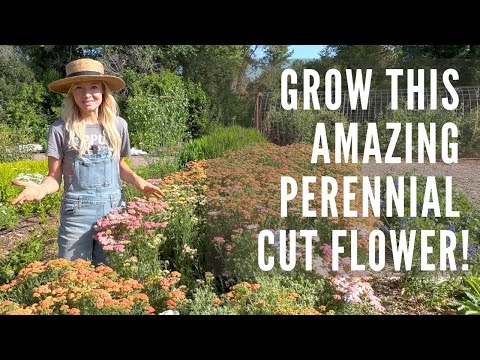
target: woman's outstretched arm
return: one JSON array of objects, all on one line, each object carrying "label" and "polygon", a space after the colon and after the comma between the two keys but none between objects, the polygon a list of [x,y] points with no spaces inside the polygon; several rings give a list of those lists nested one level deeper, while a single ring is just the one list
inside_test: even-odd
[{"label": "woman's outstretched arm", "polygon": [[122,180],[133,185],[135,188],[145,194],[155,195],[155,196],[159,197],[163,196],[163,192],[156,186],[152,184],[145,180],[134,172],[128,165],[122,157],[119,164],[120,170],[120,176]]},{"label": "woman's outstretched arm", "polygon": [[24,201],[42,200],[46,195],[54,193],[59,190],[62,179],[62,166],[60,160],[49,156],[48,159],[48,169],[49,167],[48,175],[43,180],[41,184],[37,184],[31,181],[24,182],[26,181],[13,180],[12,183],[17,186],[23,186],[24,190],[15,198],[12,200],[12,204],[23,204]]}]

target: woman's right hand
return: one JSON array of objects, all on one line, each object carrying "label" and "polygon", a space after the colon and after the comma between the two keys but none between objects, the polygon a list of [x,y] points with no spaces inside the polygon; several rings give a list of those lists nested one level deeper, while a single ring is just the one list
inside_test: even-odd
[{"label": "woman's right hand", "polygon": [[24,201],[30,201],[39,200],[43,199],[46,195],[46,190],[43,186],[30,181],[26,182],[26,181],[13,180],[12,183],[17,186],[23,186],[24,190],[15,198],[10,202],[13,204],[23,204]]}]

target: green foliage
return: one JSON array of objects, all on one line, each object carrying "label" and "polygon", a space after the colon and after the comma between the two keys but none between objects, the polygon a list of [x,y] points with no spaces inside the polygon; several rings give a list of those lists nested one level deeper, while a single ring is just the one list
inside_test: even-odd
[{"label": "green foliage", "polygon": [[31,159],[32,157],[32,152],[24,151],[25,148],[18,148],[19,144],[26,144],[30,141],[28,135],[21,131],[19,131],[6,124],[0,123],[0,163]]},{"label": "green foliage", "polygon": [[7,204],[3,203],[0,202],[0,229],[6,228],[9,229],[14,229],[20,219],[20,217],[16,210],[16,209],[13,205],[6,203]]},{"label": "green foliage", "polygon": [[168,225],[163,232],[165,240],[160,246],[159,255],[160,259],[167,259],[172,269],[176,269],[185,275],[185,279],[189,287],[193,285],[196,279],[201,275],[203,268],[204,244],[200,239],[200,235],[198,232],[199,219],[197,215],[199,204],[191,204],[182,199],[189,198],[194,199],[190,192],[178,189],[177,193],[171,194],[177,199],[176,203],[169,200],[170,207],[168,217],[163,216],[162,221],[168,221]]},{"label": "green foliage", "polygon": [[[479,66],[480,54],[479,45],[347,45],[330,45],[325,48],[320,58],[303,64],[303,68],[311,68],[324,75],[328,69],[335,68],[344,74],[345,69],[373,69],[371,89],[390,89],[391,80],[385,74],[385,69],[401,68],[406,69],[425,69],[425,83],[428,87],[430,83],[429,71],[437,68],[440,80],[444,70],[452,68],[458,71],[459,79],[455,81],[455,86],[477,86],[480,78]],[[407,88],[406,70],[403,76],[399,77],[399,88]],[[346,76],[342,76],[342,86],[346,86]],[[299,86],[303,87],[303,79],[299,80]]]},{"label": "green foliage", "polygon": [[227,280],[226,289],[219,289],[214,282],[210,273],[205,273],[205,280],[191,292],[191,297],[177,309],[182,313],[205,315],[234,314],[239,315],[296,315],[371,314],[379,313],[366,301],[358,303],[345,302],[331,298],[338,292],[328,279],[304,273],[295,271],[291,273],[279,272],[272,274],[260,276],[253,282],[240,281],[231,283],[233,279]]},{"label": "green foliage", "polygon": [[479,66],[480,62],[480,49],[478,45],[403,45],[401,48],[403,55],[403,68],[420,68],[425,69],[425,74],[428,74],[430,68],[437,69],[440,75],[445,70],[451,68],[455,69],[459,75],[459,79],[455,81],[455,86],[477,86],[479,82],[480,78]]},{"label": "green foliage", "polygon": [[[421,267],[421,258],[420,247],[421,235],[419,229],[426,229],[435,230],[438,237],[440,230],[449,230],[455,232],[458,244],[460,241],[460,229],[469,229],[469,236],[470,244],[478,246],[478,239],[480,239],[480,213],[469,199],[463,193],[453,192],[452,204],[456,204],[453,210],[458,210],[460,213],[460,217],[445,217],[446,201],[445,177],[436,177],[436,185],[438,196],[441,216],[435,217],[434,211],[429,210],[426,217],[422,217],[422,210],[424,201],[426,182],[427,177],[421,176],[417,176],[417,190],[416,195],[417,213],[417,217],[411,217],[410,200],[410,176],[405,176],[404,217],[399,217],[394,210],[391,218],[385,216],[385,191],[382,185],[382,216],[381,220],[385,224],[382,229],[389,235],[388,231],[393,229],[397,230],[397,235],[399,230],[406,230],[408,239],[409,230],[417,230],[414,249],[412,267],[414,271]],[[440,249],[440,242],[438,241],[429,241],[429,246],[433,247],[433,252],[429,258],[429,263],[435,264],[437,270],[439,269]],[[457,246],[455,252],[457,268],[464,262],[461,246]],[[478,265],[473,260],[470,266],[478,269]],[[440,273],[438,272],[431,272],[431,276],[436,276]],[[415,272],[411,272],[408,276],[415,276]],[[384,177],[381,184],[385,185],[385,179]]]},{"label": "green foliage", "polygon": [[[334,149],[335,142],[335,123],[342,123],[347,124],[347,119],[338,112],[333,112],[323,108],[319,110],[303,110],[299,101],[298,110],[292,111],[288,111],[284,110],[280,107],[271,107],[266,114],[262,123],[262,131],[270,141],[278,145],[284,145],[301,142],[313,144],[316,126],[319,121],[325,123],[328,144],[330,149]],[[275,100],[271,99],[272,103]]]},{"label": "green foliage", "polygon": [[232,79],[235,79],[244,66],[245,59],[250,53],[249,46],[241,45],[199,45],[193,47],[192,51],[183,59],[184,71],[185,77],[204,84],[205,89],[209,95],[218,94],[223,90],[230,87]]},{"label": "green foliage", "polygon": [[227,289],[218,289],[212,278],[211,274],[207,273],[205,283],[197,287],[192,294],[192,298],[179,309],[181,313],[209,315],[227,314],[246,315],[265,315],[269,314],[284,315],[303,314],[318,315],[327,311],[324,302],[330,294],[326,279],[295,272],[291,274],[279,273],[269,276],[261,276],[251,283],[244,281],[227,285]]},{"label": "green foliage", "polygon": [[465,294],[466,298],[459,300],[459,304],[458,309],[461,313],[468,315],[480,315],[480,278],[477,274],[473,276],[468,276],[464,279],[466,283]]},{"label": "green foliage", "polygon": [[212,281],[208,281],[207,283],[201,286],[194,287],[191,292],[191,299],[189,299],[177,308],[181,314],[200,315],[227,315],[231,313],[227,307],[219,306],[215,306],[215,299],[219,298],[216,293],[215,289],[212,284]]},{"label": "green foliage", "polygon": [[[171,174],[174,172],[181,170],[182,166],[178,158],[178,151],[176,156],[169,157],[171,158],[166,157],[161,160],[148,165],[136,167],[135,171],[138,175],[146,179],[159,179]],[[132,187],[134,186],[129,185],[125,188],[127,192],[127,199],[133,199],[133,197],[138,197],[142,195]]]},{"label": "green foliage", "polygon": [[408,58],[418,58],[422,57],[431,58],[453,58],[470,57],[475,54],[478,58],[479,53],[478,50],[478,46],[474,45],[403,45],[402,48],[404,55]]},{"label": "green foliage", "polygon": [[15,248],[0,259],[0,284],[6,283],[13,279],[20,270],[32,262],[40,260],[44,255],[44,251],[45,249],[43,245],[41,236],[34,236],[21,242]]},{"label": "green foliage", "polygon": [[[132,277],[148,282],[162,274],[162,269],[173,269],[182,273],[182,281],[189,287],[194,285],[197,278],[203,273],[203,244],[198,232],[199,226],[198,208],[204,204],[204,197],[199,193],[205,189],[200,178],[195,179],[195,174],[191,172],[189,178],[194,180],[191,185],[171,183],[178,181],[178,177],[174,175],[160,185],[164,194],[161,202],[157,199],[144,200],[140,199],[127,203],[127,209],[119,214],[112,213],[97,224],[101,229],[97,234],[97,238],[104,244],[111,244],[103,248],[107,251],[108,262],[121,276]],[[154,299],[152,303],[159,309],[166,294],[162,291],[158,292],[153,288],[149,288],[145,292]],[[163,289],[167,284],[161,283]]]},{"label": "green foliage", "polygon": [[457,123],[459,130],[459,152],[464,156],[480,157],[480,109],[476,108],[476,109],[470,111],[466,111],[460,118]]},{"label": "green foliage", "polygon": [[460,284],[461,276],[453,276],[446,278],[436,278],[416,268],[410,275],[403,278],[402,289],[402,295],[422,302],[423,305],[429,309],[442,313],[449,311],[451,312],[451,307],[455,304],[454,297],[458,291]]},{"label": "green foliage", "polygon": [[18,52],[13,46],[7,45],[0,45],[0,108],[2,107],[5,101],[18,94],[21,90],[24,84],[32,83],[34,79],[34,75],[31,69],[21,61]]},{"label": "green foliage", "polygon": [[266,142],[265,137],[255,129],[248,129],[238,126],[232,126],[228,127],[222,128],[208,135],[196,140],[190,142],[185,145],[180,157],[182,165],[190,161],[194,161],[219,157],[232,150],[237,150],[248,144],[257,143],[262,143]]},{"label": "green foliage", "polygon": [[[149,221],[159,222],[167,224],[165,228],[161,229],[161,237],[157,239],[159,243],[157,258],[167,267],[181,272],[183,281],[189,288],[194,285],[196,279],[204,272],[204,263],[205,245],[202,240],[201,233],[202,224],[200,215],[205,204],[203,181],[194,171],[189,173],[191,178],[195,179],[190,185],[180,182],[174,174],[160,186],[164,194],[162,201],[169,205],[164,210],[149,215]],[[129,249],[130,243],[126,248],[126,253]],[[146,242],[152,243],[152,239]]]},{"label": "green foliage", "polygon": [[45,71],[52,69],[63,75],[65,74],[65,68],[66,64],[85,55],[85,54],[81,46],[77,45],[20,45],[18,47],[23,57],[28,65],[34,72],[37,79],[41,79]]},{"label": "green foliage", "polygon": [[[355,74],[355,69],[372,69],[372,76],[371,89],[390,89],[390,80],[385,74],[385,69],[392,68],[402,67],[399,63],[401,60],[401,50],[398,46],[386,45],[331,45],[326,47],[320,58],[301,64],[301,68],[307,68],[316,70],[320,74],[323,85],[324,74],[330,69],[335,69],[339,70],[342,76],[342,89],[346,89],[347,83],[347,79],[345,75],[345,69],[352,69]],[[299,78],[299,88],[303,88],[303,78]],[[322,85],[321,90],[324,90]]]},{"label": "green foliage", "polygon": [[[386,153],[393,130],[386,130],[386,123],[402,123],[402,128],[396,144],[395,154],[405,156],[406,138],[405,123],[412,123],[412,148],[414,156],[418,155],[418,124],[423,123],[427,134],[430,134],[430,124],[436,124],[436,139],[432,140],[436,143],[436,154],[441,154],[442,150],[441,147],[442,143],[441,139],[442,127],[446,122],[451,122],[459,126],[462,120],[452,111],[448,111],[442,108],[437,110],[408,110],[406,106],[406,102],[404,99],[399,101],[399,108],[396,110],[389,110],[385,113],[379,116],[377,123],[381,152]],[[365,127],[359,130],[359,139],[359,148],[363,148],[366,131]],[[459,145],[459,151],[462,148]]]},{"label": "green foliage", "polygon": [[246,94],[241,97],[234,93],[225,91],[219,94],[212,98],[211,97],[212,105],[210,110],[212,122],[213,121],[219,122],[226,126],[233,125],[238,125],[246,127],[251,127],[253,122],[253,117],[254,99],[253,94]]},{"label": "green foliage", "polygon": [[[128,120],[131,133],[131,141],[132,145],[148,152],[151,152],[161,147],[165,147],[174,146],[180,144],[186,136],[186,123],[188,116],[188,101],[186,89],[180,77],[170,72],[165,72],[160,75],[156,74],[148,75],[140,75],[132,84],[132,95],[128,98],[127,103],[126,116]],[[167,96],[167,98],[162,98],[162,96]]]},{"label": "green foliage", "polygon": [[253,111],[253,99],[252,94],[248,94],[246,74],[249,64],[252,60],[252,55],[250,46],[246,45],[203,45],[201,46],[194,46],[193,51],[187,56],[183,58],[181,63],[184,77],[202,85],[211,103],[210,113],[212,120],[221,122],[225,125],[238,124],[244,126],[251,126],[251,122]]},{"label": "green foliage", "polygon": [[[43,107],[44,111],[48,118],[48,122],[50,123],[57,119],[61,117],[61,111],[62,103],[65,97],[64,95],[56,93],[50,91],[46,91],[43,97]],[[43,74],[42,72],[41,82],[46,90],[47,86],[50,82],[63,78],[63,71],[61,74],[58,70],[52,69],[47,69]]]},{"label": "green foliage", "polygon": [[[22,191],[23,187],[19,187],[12,185],[11,181],[16,178],[21,174],[25,174],[35,176],[44,176],[48,170],[47,160],[41,161],[21,161],[9,163],[4,163],[0,164],[0,203],[10,204],[11,200],[15,197]],[[20,215],[26,216],[34,214],[38,214],[43,220],[46,220],[46,214],[57,214],[60,204],[62,189],[61,189],[54,194],[49,195],[40,201],[26,202],[22,205],[15,205],[16,212]]]},{"label": "green foliage", "polygon": [[200,85],[190,81],[186,83],[186,88],[188,100],[188,108],[187,131],[187,135],[185,140],[192,139],[196,139],[206,134],[208,127],[210,105],[206,93],[202,89]]},{"label": "green foliage", "polygon": [[270,45],[266,46],[265,53],[265,63],[270,66],[280,66],[284,64],[292,54],[292,51],[289,52],[288,45]]},{"label": "green foliage", "polygon": [[[171,71],[182,76],[187,88],[190,80],[205,92],[207,101],[199,104],[197,94],[189,94],[189,119],[187,123],[188,131],[193,139],[205,133],[196,134],[196,128],[201,130],[202,118],[219,121],[225,124],[237,123],[246,126],[251,125],[251,121],[253,109],[252,104],[253,98],[249,97],[247,86],[249,82],[246,76],[246,72],[251,63],[255,62],[250,45],[107,45],[99,47],[105,67],[108,72],[123,76],[129,88],[132,84],[132,74],[149,74]],[[279,61],[285,57],[285,46],[272,46],[271,61]],[[119,102],[124,111],[125,92]],[[205,115],[197,117],[199,111]]]},{"label": "green foliage", "polygon": [[128,70],[141,74],[149,74],[163,70],[168,70],[178,72],[179,68],[179,64],[192,55],[195,51],[196,46],[188,45],[103,45],[101,48],[101,59],[109,73],[123,74]]},{"label": "green foliage", "polygon": [[19,93],[6,102],[0,114],[0,116],[6,124],[10,125],[14,129],[24,134],[27,139],[31,142],[37,142],[41,144],[45,147],[48,127],[49,123],[48,118],[44,112],[42,103],[46,94],[46,89],[38,83],[34,82],[33,83],[25,84]]}]

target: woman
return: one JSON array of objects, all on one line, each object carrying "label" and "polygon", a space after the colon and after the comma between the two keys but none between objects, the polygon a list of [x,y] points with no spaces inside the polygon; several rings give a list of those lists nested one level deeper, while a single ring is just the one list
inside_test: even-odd
[{"label": "woman", "polygon": [[96,265],[105,262],[104,253],[99,242],[93,240],[94,230],[93,226],[98,219],[108,214],[111,210],[120,208],[122,203],[121,188],[121,180],[134,185],[136,189],[146,194],[162,196],[161,190],[134,173],[123,159],[130,154],[130,146],[127,122],[118,115],[118,106],[111,92],[125,87],[124,81],[118,77],[105,75],[103,66],[100,62],[90,59],[78,59],[66,65],[66,77],[48,84],[50,91],[67,94],[63,104],[61,118],[53,123],[49,129],[47,154],[48,158],[48,174],[40,184],[15,180],[12,183],[25,188],[12,202],[21,204],[25,201],[39,200],[59,190],[63,176],[64,185],[58,242],[59,251],[58,256],[68,260],[82,259],[91,260]]}]

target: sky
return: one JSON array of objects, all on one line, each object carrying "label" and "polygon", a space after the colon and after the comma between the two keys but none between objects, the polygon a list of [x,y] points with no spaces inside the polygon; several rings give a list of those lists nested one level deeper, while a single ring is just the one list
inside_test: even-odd
[{"label": "sky", "polygon": [[293,59],[312,59],[319,58],[319,57],[318,53],[326,46],[324,45],[290,45],[289,50],[293,50],[293,52],[290,58]]},{"label": "sky", "polygon": [[[295,60],[299,59],[303,60],[316,59],[320,58],[318,54],[326,45],[289,45],[289,50],[292,51],[292,55],[290,57],[291,60]],[[261,72],[261,69],[257,69],[253,71],[247,75],[252,78],[256,78]],[[255,54],[258,57],[263,56],[262,48],[259,48]]]}]

